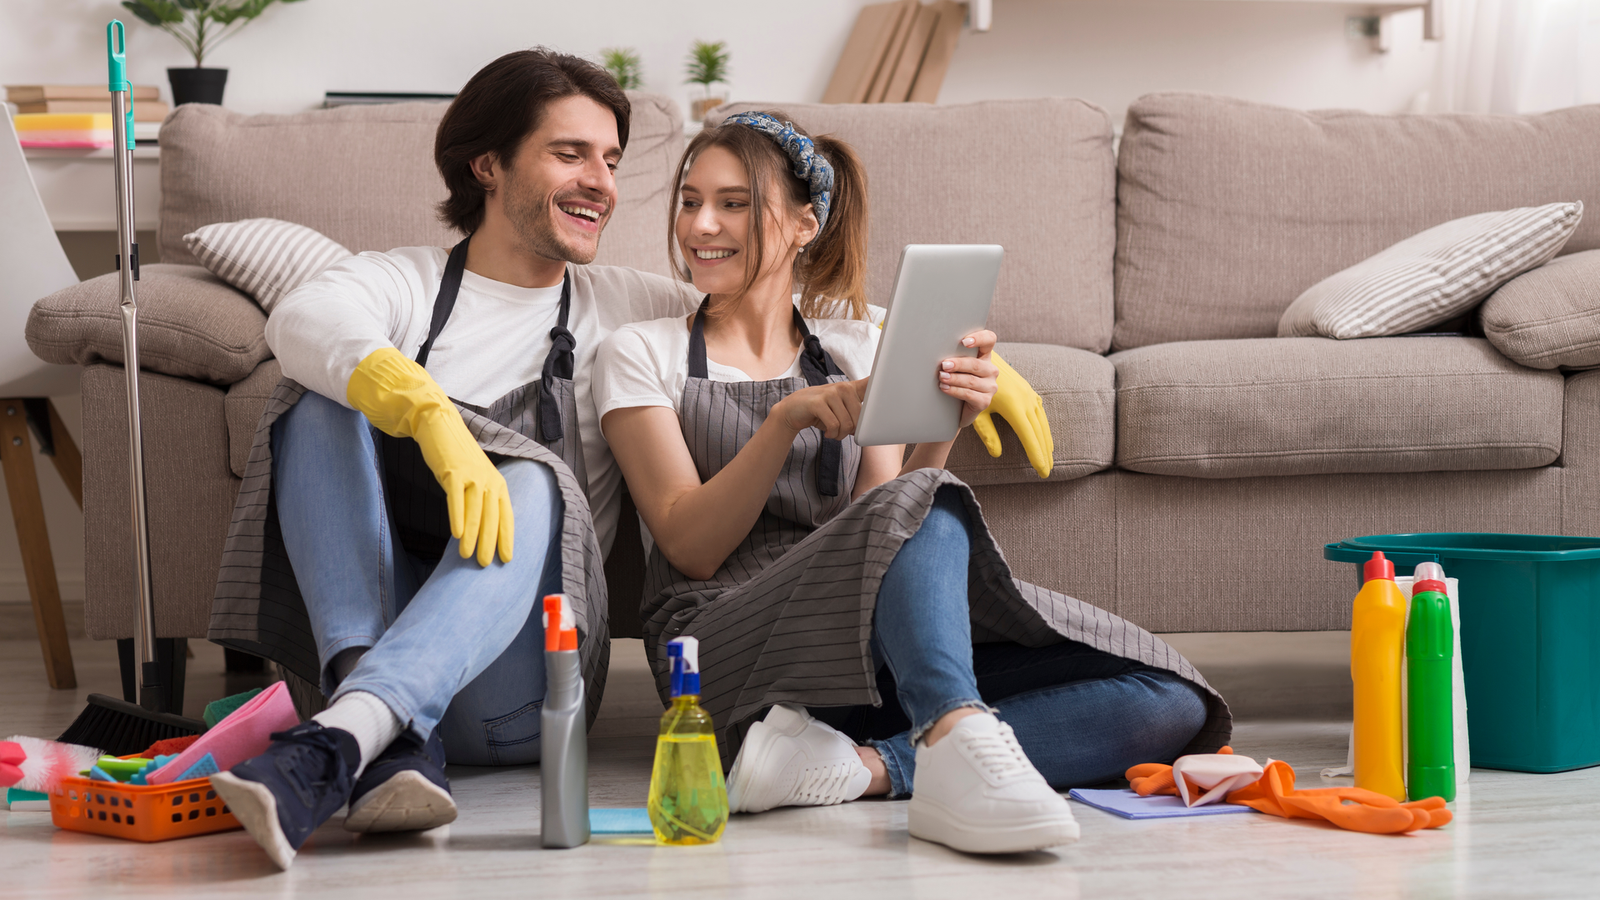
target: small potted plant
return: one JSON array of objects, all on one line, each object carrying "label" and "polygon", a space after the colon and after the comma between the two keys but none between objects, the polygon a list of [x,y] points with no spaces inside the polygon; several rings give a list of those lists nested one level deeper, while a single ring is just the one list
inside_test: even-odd
[{"label": "small potted plant", "polygon": [[643,86],[641,57],[631,48],[607,48],[602,51],[602,65],[615,79],[620,87],[626,90],[640,90]]},{"label": "small potted plant", "polygon": [[[224,68],[205,68],[204,63],[207,54],[278,0],[123,0],[122,5],[143,21],[167,31],[191,54],[195,62],[194,67],[168,68],[174,106],[194,102],[218,104],[222,101],[228,70]],[[286,3],[300,0],[280,0]]]},{"label": "small potted plant", "polygon": [[[692,46],[687,65],[688,78],[685,83],[701,85],[700,97],[691,98],[690,115],[691,120],[697,122],[703,121],[707,111],[726,102],[728,98],[725,91],[728,72],[729,54],[723,41],[695,41]],[[725,90],[713,90],[714,85],[721,85]]]}]

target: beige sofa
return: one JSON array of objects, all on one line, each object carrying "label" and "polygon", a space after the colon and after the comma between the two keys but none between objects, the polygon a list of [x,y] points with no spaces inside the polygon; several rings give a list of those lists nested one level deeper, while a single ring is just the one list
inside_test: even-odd
[{"label": "beige sofa", "polygon": [[[1471,213],[1575,198],[1600,211],[1600,106],[1524,118],[1306,113],[1199,95],[1150,95],[1131,106],[1117,155],[1107,114],[1080,100],[997,101],[966,105],[789,106],[802,125],[848,139],[862,154],[871,177],[871,297],[885,303],[900,247],[907,242],[1000,242],[1008,250],[991,321],[1006,356],[1043,394],[1054,432],[1055,472],[1041,482],[1004,425],[1004,456],[992,460],[969,434],[960,439],[951,467],[975,487],[1016,575],[1088,600],[1155,631],[1316,630],[1347,628],[1353,573],[1321,559],[1324,542],[1373,533],[1425,530],[1600,534],[1600,373],[1529,369],[1509,361],[1482,338],[1275,339],[1277,318],[1295,297],[1318,280],[1428,226]],[[256,419],[280,373],[262,339],[264,316],[249,300],[195,266],[181,235],[206,223],[266,215],[310,225],[355,250],[454,241],[431,214],[443,192],[429,153],[440,106],[413,105],[246,117],[212,107],[180,107],[162,130],[161,264],[146,267],[141,285],[149,477],[159,634],[204,637],[221,546]],[[83,365],[88,631],[95,638],[128,638],[133,628],[120,351],[114,282],[100,278],[39,301],[28,334],[39,356]],[[635,94],[633,138],[619,173],[622,203],[603,240],[601,261],[665,272],[666,182],[684,143],[679,113],[665,98]],[[640,554],[625,531],[608,565],[614,634],[636,633]],[[1600,249],[1600,213],[1581,224],[1564,253]]]}]

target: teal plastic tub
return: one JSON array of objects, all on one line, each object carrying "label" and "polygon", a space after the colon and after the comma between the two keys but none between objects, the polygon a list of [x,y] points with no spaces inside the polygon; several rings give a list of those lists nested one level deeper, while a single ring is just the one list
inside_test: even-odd
[{"label": "teal plastic tub", "polygon": [[1361,564],[1379,549],[1394,562],[1399,576],[1425,560],[1441,563],[1447,576],[1458,578],[1462,651],[1472,767],[1548,773],[1600,765],[1600,538],[1504,534],[1436,533],[1375,535],[1325,545],[1324,555],[1328,560]]}]

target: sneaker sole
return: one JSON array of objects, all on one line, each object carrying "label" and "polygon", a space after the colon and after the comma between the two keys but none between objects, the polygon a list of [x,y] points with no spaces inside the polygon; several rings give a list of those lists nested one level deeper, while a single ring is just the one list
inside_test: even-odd
[{"label": "sneaker sole", "polygon": [[286,870],[292,865],[297,853],[281,830],[276,810],[276,798],[265,785],[239,778],[228,771],[210,775],[210,783],[231,812],[279,868]]},{"label": "sneaker sole", "polygon": [[417,771],[402,771],[369,792],[351,808],[342,825],[348,832],[371,833],[428,830],[452,823],[457,817],[457,808],[450,793],[440,788]]},{"label": "sneaker sole", "polygon": [[1081,835],[1079,825],[1072,818],[1044,817],[1004,826],[971,827],[961,823],[948,811],[925,801],[920,805],[914,795],[908,807],[909,834],[920,839],[941,844],[962,852],[981,854],[1017,853],[1044,849],[1077,841]]},{"label": "sneaker sole", "polygon": [[[763,722],[755,722],[748,732],[726,782],[729,801],[730,813],[756,813],[766,811],[772,807],[757,809],[744,808],[752,783],[750,772],[759,769],[772,745],[774,737],[779,731]],[[753,765],[747,765],[747,756],[758,761]]]}]

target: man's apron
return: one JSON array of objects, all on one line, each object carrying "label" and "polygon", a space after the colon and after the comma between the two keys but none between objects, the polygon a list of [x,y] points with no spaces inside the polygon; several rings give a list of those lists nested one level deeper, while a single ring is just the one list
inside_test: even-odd
[{"label": "man's apron", "polygon": [[[1062,594],[1014,579],[970,488],[945,469],[921,469],[880,485],[852,503],[850,498],[862,453],[853,438],[829,442],[815,427],[800,433],[753,529],[709,580],[694,580],[678,572],[655,547],[648,561],[643,617],[646,649],[664,702],[669,691],[666,642],[684,634],[699,638],[702,704],[715,719],[724,766],[730,766],[750,722],[772,704],[787,702],[810,706],[881,705],[870,646],[875,600],[884,574],[903,543],[917,531],[942,485],[959,489],[974,527],[968,591],[974,642],[1012,642],[1035,647],[1071,640],[1178,675],[1207,691],[1208,720],[1185,752],[1212,752],[1229,741],[1232,718],[1224,701],[1185,658],[1160,639],[1119,617]],[[781,399],[804,387],[847,380],[796,311],[795,320],[802,336],[801,376],[760,382],[714,382],[707,376],[703,306],[692,327],[680,416],[684,437],[703,484],[729,464]]]},{"label": "man's apron", "polygon": [[[575,341],[567,327],[570,309],[571,274],[564,278],[558,320],[539,380],[517,388],[486,407],[455,403],[469,430],[490,457],[529,459],[549,465],[556,474],[564,505],[561,546],[563,587],[579,620],[580,658],[588,696],[588,717],[591,724],[601,702],[609,656],[609,623],[603,564],[589,508],[573,378]],[[272,491],[271,435],[273,424],[304,395],[306,389],[287,378],[275,389],[259,422],[225,546],[209,632],[210,640],[273,660],[314,686],[322,684],[317,649],[310,622],[283,542]],[[384,469],[385,498],[403,548],[426,561],[438,561],[451,535],[445,496],[414,439],[377,435]],[[464,270],[470,236],[452,248],[432,311],[429,333],[415,360],[425,367],[431,348],[453,312]]]}]

